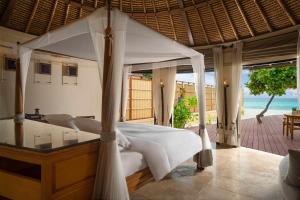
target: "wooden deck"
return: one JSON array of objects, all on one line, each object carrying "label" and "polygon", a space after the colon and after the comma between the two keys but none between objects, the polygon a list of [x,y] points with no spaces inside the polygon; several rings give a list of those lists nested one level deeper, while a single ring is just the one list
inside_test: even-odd
[{"label": "wooden deck", "polygon": [[[257,123],[256,119],[247,119],[241,121],[241,146],[280,155],[287,155],[289,149],[300,149],[300,131],[298,130],[294,132],[294,141],[289,137],[283,136],[282,127],[282,116],[267,116],[263,118],[263,123],[261,124]],[[216,142],[216,125],[209,125],[207,128],[211,142]],[[197,127],[194,127],[193,130],[197,130]]]}]

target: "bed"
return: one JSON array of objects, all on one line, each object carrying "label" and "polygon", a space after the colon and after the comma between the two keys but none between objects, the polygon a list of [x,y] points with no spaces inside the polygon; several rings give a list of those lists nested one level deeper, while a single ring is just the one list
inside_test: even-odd
[{"label": "bed", "polygon": [[[138,152],[142,154],[153,176],[156,181],[160,180],[164,177],[180,164],[189,159],[193,157],[193,155],[201,151],[202,147],[202,142],[200,137],[193,132],[188,130],[154,125],[150,125],[129,123],[118,123],[117,128],[130,140],[131,144],[130,150],[133,151]],[[140,157],[136,156],[140,163]],[[130,169],[126,169],[127,171]]]}]

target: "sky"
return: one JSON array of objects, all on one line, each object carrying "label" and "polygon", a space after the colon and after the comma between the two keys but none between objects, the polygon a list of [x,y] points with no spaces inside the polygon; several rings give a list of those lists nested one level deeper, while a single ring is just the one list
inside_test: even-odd
[{"label": "sky", "polygon": [[[242,85],[244,93],[244,97],[255,97],[252,95],[251,95],[249,90],[246,86],[245,88],[245,84],[248,80],[249,72],[249,70],[243,70],[242,75]],[[192,73],[184,73],[182,74],[177,74],[176,76],[176,80],[179,81],[190,82],[194,82],[194,77]],[[206,72],[205,75],[205,81],[207,85],[215,85],[214,74],[214,72]],[[286,91],[286,95],[284,95],[281,97],[279,98],[296,98],[296,90],[292,89]],[[260,98],[268,97],[267,93],[262,95],[255,96]]]}]

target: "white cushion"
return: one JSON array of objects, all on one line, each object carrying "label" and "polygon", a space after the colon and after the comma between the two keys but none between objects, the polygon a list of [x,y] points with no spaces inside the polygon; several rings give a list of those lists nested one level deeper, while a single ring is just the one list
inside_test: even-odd
[{"label": "white cushion", "polygon": [[[101,122],[96,120],[87,118],[82,118],[78,117],[74,119],[75,126],[79,128],[79,130],[80,130],[97,134],[101,134]],[[125,135],[121,133],[117,128],[116,130],[116,138],[119,146],[124,147],[119,150],[129,149],[131,146],[130,142],[129,141]]]},{"label": "white cushion", "polygon": [[68,128],[72,128],[73,129],[78,130],[78,129],[74,123],[73,119],[74,119],[71,115],[65,114],[48,114],[50,115],[46,115],[45,118],[48,123],[51,124]]}]

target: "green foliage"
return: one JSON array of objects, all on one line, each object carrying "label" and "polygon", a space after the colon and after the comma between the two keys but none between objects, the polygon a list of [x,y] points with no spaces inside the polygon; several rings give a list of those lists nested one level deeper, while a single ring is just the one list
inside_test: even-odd
[{"label": "green foliage", "polygon": [[142,74],[144,79],[148,80],[152,79],[152,73],[144,73]]},{"label": "green foliage", "polygon": [[185,126],[192,117],[192,114],[190,110],[190,104],[191,104],[195,103],[189,97],[185,97],[175,105],[174,110],[174,127],[177,128],[184,128]]},{"label": "green foliage", "polygon": [[214,122],[215,118],[213,115],[208,114],[207,117],[207,122],[205,123],[209,124],[212,124]]},{"label": "green foliage", "polygon": [[293,89],[297,87],[296,84],[296,67],[292,66],[288,66],[284,67],[277,67],[269,68],[257,69],[250,71],[249,77],[249,81],[245,84],[249,89],[251,94],[254,95],[259,95],[265,93],[269,95],[270,96],[280,96],[284,95],[287,89]]},{"label": "green foliage", "polygon": [[193,109],[195,109],[197,105],[197,100],[196,96],[189,96],[191,97],[186,97],[187,99],[188,106]]}]

